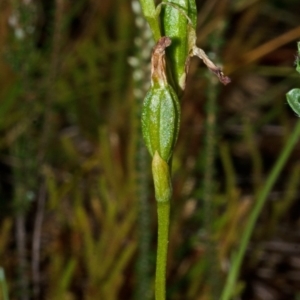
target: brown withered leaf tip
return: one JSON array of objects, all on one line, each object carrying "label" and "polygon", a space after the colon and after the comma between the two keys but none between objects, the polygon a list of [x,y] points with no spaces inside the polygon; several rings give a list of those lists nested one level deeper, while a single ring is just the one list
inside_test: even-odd
[{"label": "brown withered leaf tip", "polygon": [[208,68],[215,74],[216,74],[220,82],[224,84],[225,85],[229,84],[231,81],[231,79],[227,76],[225,76],[221,69],[222,68]]},{"label": "brown withered leaf tip", "polygon": [[[166,36],[162,36],[158,41],[154,47],[151,60],[152,62],[151,74],[152,82],[156,81],[162,84],[166,84],[167,80],[165,72],[165,49],[171,45],[171,39]],[[195,46],[193,46],[190,57],[194,55],[202,59],[210,71],[211,70],[218,77],[219,81],[225,85],[231,82],[230,78],[227,76],[225,76],[221,69],[214,64],[208,57],[203,50]]]},{"label": "brown withered leaf tip", "polygon": [[218,67],[211,61],[203,50],[195,46],[195,47],[192,48],[192,55],[197,56],[201,59],[202,59],[204,63],[208,68],[210,70],[215,74],[216,74],[220,82],[226,85],[231,82],[230,78],[224,75],[224,74],[221,69],[221,68]]},{"label": "brown withered leaf tip", "polygon": [[168,37],[164,36],[159,39],[159,40],[155,46],[152,53],[151,64],[151,78],[152,84],[155,82],[160,83],[158,84],[163,85],[167,84],[166,70],[165,55],[165,48],[171,45],[171,39]]},{"label": "brown withered leaf tip", "polygon": [[164,36],[162,37],[161,37],[157,43],[154,48],[154,53],[163,53],[167,47],[171,45],[171,39],[169,37],[165,36]]}]

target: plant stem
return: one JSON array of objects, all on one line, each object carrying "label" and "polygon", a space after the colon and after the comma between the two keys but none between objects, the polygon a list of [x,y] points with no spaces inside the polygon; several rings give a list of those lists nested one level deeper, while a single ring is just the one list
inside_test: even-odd
[{"label": "plant stem", "polygon": [[234,292],[235,285],[240,269],[250,238],[259,215],[270,191],[277,179],[289,156],[295,145],[300,136],[300,121],[298,121],[295,127],[293,132],[290,136],[281,154],[267,179],[264,187],[259,195],[257,200],[251,213],[249,218],[248,223],[242,236],[240,246],[236,255],[234,258],[233,263],[224,288],[221,300],[229,300]]},{"label": "plant stem", "polygon": [[158,41],[161,35],[160,32],[159,23],[156,14],[156,9],[154,0],[140,0],[141,5],[142,7],[143,13],[145,17],[148,22],[152,32],[154,40],[157,41]]},{"label": "plant stem", "polygon": [[156,270],[155,293],[155,300],[166,300],[166,276],[167,256],[168,244],[169,228],[170,206],[170,201],[165,202],[157,202],[158,224],[158,240],[157,253]]}]

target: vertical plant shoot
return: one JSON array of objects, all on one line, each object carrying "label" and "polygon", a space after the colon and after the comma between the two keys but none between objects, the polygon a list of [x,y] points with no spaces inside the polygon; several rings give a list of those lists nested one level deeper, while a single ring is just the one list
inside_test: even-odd
[{"label": "vertical plant shoot", "polygon": [[168,82],[166,71],[165,49],[172,43],[170,37],[161,37],[154,48],[151,60],[151,86],[145,98],[142,113],[142,132],[147,147],[152,157],[152,171],[157,204],[158,222],[158,235],[157,258],[156,268],[155,295],[156,300],[164,300],[165,296],[167,255],[169,227],[170,202],[172,191],[170,171],[170,167],[173,148],[177,139],[179,127],[180,109],[178,97],[172,87]]},{"label": "vertical plant shoot", "polygon": [[[188,72],[189,60],[191,56],[198,56],[219,79],[224,84],[230,83],[230,79],[223,74],[221,70],[210,61],[203,50],[196,47],[196,19],[197,13],[195,0],[163,0],[155,9],[154,0],[140,0],[144,15],[148,21],[154,38],[157,42],[153,50],[151,61],[151,86],[144,100],[142,115],[142,131],[145,143],[152,157],[152,172],[157,203],[158,223],[158,239],[156,269],[155,292],[155,300],[166,300],[166,267],[169,229],[170,201],[172,192],[170,168],[173,151],[178,135],[180,120],[180,107],[179,100],[182,96],[185,88],[186,77]],[[159,38],[161,31],[164,36]],[[160,22],[153,24],[155,20]]]}]

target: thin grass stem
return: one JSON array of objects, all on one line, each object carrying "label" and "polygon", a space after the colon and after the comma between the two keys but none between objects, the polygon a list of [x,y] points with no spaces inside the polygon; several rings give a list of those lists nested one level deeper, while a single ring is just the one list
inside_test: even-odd
[{"label": "thin grass stem", "polygon": [[251,213],[249,218],[248,223],[242,236],[239,248],[237,253],[233,260],[232,266],[228,275],[222,295],[221,300],[229,300],[232,296],[235,288],[235,284],[238,277],[243,259],[253,231],[257,220],[270,192],[284,166],[296,143],[300,137],[300,121],[298,121],[295,127],[293,132],[290,136],[276,163],[267,179],[267,180],[261,192],[258,196],[257,200]]}]

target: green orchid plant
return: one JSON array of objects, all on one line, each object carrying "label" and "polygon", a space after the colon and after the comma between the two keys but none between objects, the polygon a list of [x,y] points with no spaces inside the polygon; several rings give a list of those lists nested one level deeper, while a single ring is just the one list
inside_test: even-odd
[{"label": "green orchid plant", "polygon": [[230,79],[222,73],[221,69],[214,64],[207,56],[204,51],[196,46],[196,30],[197,12],[195,0],[182,0],[162,1],[156,8],[154,0],[140,0],[144,16],[148,22],[156,44],[152,52],[151,65],[151,86],[144,100],[142,115],[142,131],[145,142],[152,158],[152,172],[155,190],[155,195],[157,203],[158,223],[158,239],[156,268],[155,295],[156,300],[164,300],[166,296],[166,269],[168,238],[169,232],[170,202],[172,194],[171,173],[172,154],[178,136],[180,121],[180,100],[184,92],[187,74],[189,69],[189,61],[192,56],[198,56],[213,73],[217,75],[220,81],[225,85],[229,83]]}]

